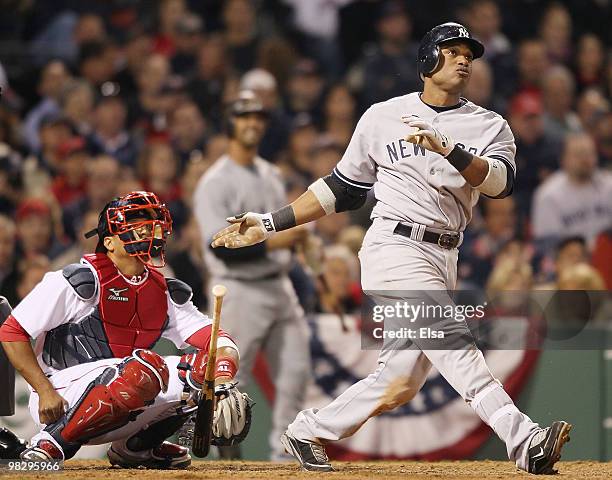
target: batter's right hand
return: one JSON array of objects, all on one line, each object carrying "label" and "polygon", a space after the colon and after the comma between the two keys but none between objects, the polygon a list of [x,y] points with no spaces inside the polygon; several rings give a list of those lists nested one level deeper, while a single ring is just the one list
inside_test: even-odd
[{"label": "batter's right hand", "polygon": [[232,224],[215,234],[213,238],[212,247],[240,248],[253,245],[261,242],[267,239],[272,234],[273,230],[269,231],[264,225],[264,220],[268,220],[269,215],[264,215],[251,212],[241,214],[227,218],[227,221]]},{"label": "batter's right hand", "polygon": [[67,401],[52,388],[39,392],[39,403],[38,410],[40,422],[47,425],[60,419],[68,409],[69,405]]}]

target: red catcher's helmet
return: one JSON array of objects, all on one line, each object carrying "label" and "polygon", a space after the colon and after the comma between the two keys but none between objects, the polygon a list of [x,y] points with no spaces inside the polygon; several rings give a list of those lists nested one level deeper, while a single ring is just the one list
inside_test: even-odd
[{"label": "red catcher's helmet", "polygon": [[116,235],[122,240],[125,250],[129,255],[138,257],[145,265],[155,268],[159,268],[165,266],[165,250],[166,240],[172,231],[172,219],[167,208],[153,192],[135,191],[113,200],[106,205],[100,214],[97,228],[85,234],[86,239],[98,233],[99,239],[96,252],[106,252],[102,239],[108,236]]}]

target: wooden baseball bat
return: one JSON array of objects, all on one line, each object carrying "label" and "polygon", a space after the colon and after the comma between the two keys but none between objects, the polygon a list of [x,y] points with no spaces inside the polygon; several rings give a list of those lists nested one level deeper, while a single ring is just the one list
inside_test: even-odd
[{"label": "wooden baseball bat", "polygon": [[194,454],[200,458],[206,457],[209,452],[212,435],[212,427],[214,415],[215,401],[215,373],[217,346],[217,341],[220,323],[221,310],[223,299],[228,289],[224,286],[219,284],[214,286],[212,290],[214,301],[212,329],[205,373],[205,378],[198,405],[195,422],[192,449]]}]

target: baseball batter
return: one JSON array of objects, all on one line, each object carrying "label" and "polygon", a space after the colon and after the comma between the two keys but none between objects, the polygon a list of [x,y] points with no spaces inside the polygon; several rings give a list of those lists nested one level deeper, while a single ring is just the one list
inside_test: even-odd
[{"label": "baseball batter", "polygon": [[[79,264],[68,265],[61,271],[49,273],[15,309],[0,329],[0,339],[11,362],[32,388],[29,406],[33,420],[40,429],[20,456],[27,460],[70,459],[83,445],[112,442],[108,455],[111,464],[123,467],[186,468],[192,462],[187,448],[164,441],[178,430],[195,410],[203,381],[212,321],[194,307],[190,287],[178,280],[164,277],[155,269],[164,265],[165,244],[172,222],[167,208],[151,192],[133,192],[108,203],[100,214],[98,226],[87,235],[99,237],[96,253],[85,255]],[[218,344],[216,371],[218,399],[214,422],[214,441],[223,444],[241,440],[249,429],[250,406],[247,396],[236,389],[233,380],[238,368],[238,349],[227,333],[221,332]],[[188,355],[163,357],[149,350],[160,337],[168,338],[179,348],[196,347],[197,351]],[[29,338],[36,340],[34,350]]]},{"label": "baseball batter", "polygon": [[[360,119],[344,156],[330,175],[314,182],[305,193],[293,203],[276,211],[262,214],[249,212],[227,219],[233,224],[216,234],[213,245],[234,248],[255,244],[282,230],[309,222],[328,214],[358,208],[364,203],[367,191],[373,188],[377,202],[372,214],[373,223],[366,236],[360,253],[363,290],[379,304],[426,300],[453,305],[446,291],[454,289],[456,282],[458,248],[480,193],[495,198],[503,198],[512,192],[515,175],[515,146],[511,129],[502,117],[462,98],[461,93],[470,79],[473,60],[483,55],[484,48],[461,24],[447,23],[434,28],[423,37],[418,56],[418,69],[424,84],[423,92],[405,95],[371,106]],[[506,444],[508,456],[520,469],[536,474],[551,473],[564,443],[568,441],[571,425],[562,421],[554,422],[550,427],[542,428],[520,412],[486,365],[482,354],[473,343],[465,322],[452,319],[438,323],[447,335],[444,349],[438,349],[431,339],[384,343],[377,371],[352,386],[321,410],[309,409],[299,413],[282,438],[284,446],[307,470],[332,471],[323,447],[325,443],[349,436],[371,417],[411,400],[425,382],[429,369],[434,366]],[[421,299],[416,292],[426,292]]]}]

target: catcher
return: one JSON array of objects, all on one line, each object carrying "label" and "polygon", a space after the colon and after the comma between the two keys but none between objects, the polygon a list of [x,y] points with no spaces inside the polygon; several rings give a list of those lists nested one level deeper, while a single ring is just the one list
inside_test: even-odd
[{"label": "catcher", "polygon": [[[179,280],[164,277],[156,270],[165,264],[164,252],[167,237],[173,228],[168,208],[151,192],[133,192],[108,203],[100,214],[98,226],[85,236],[99,235],[95,254],[85,254],[80,263],[66,266],[63,270],[49,273],[15,309],[0,329],[0,340],[11,362],[31,387],[29,410],[40,431],[20,454],[23,460],[70,459],[84,445],[112,442],[108,452],[110,463],[121,467],[186,468],[192,463],[188,448],[164,441],[183,426],[195,410],[204,375],[212,321],[194,307],[191,288]],[[227,333],[219,331],[216,367],[217,402],[213,426],[213,445],[232,445],[244,439],[250,427],[250,398],[237,390],[234,380],[239,364],[238,348]],[[197,352],[186,355],[162,357],[150,350],[161,337],[169,339],[179,348],[195,347]],[[34,350],[29,339],[35,339]]]}]

